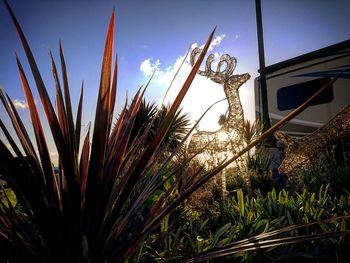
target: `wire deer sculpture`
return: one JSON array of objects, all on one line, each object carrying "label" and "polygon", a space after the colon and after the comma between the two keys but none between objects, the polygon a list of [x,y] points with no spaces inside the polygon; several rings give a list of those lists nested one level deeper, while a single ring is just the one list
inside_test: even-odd
[{"label": "wire deer sculpture", "polygon": [[[207,166],[216,165],[225,158],[234,155],[244,148],[246,144],[244,134],[244,114],[239,95],[239,87],[249,80],[251,76],[247,73],[239,75],[233,75],[237,63],[236,59],[227,54],[222,55],[215,71],[212,70],[212,64],[214,60],[214,54],[210,54],[207,59],[204,71],[199,70],[198,74],[209,78],[216,83],[222,85],[228,102],[228,110],[224,122],[219,130],[215,131],[203,131],[197,130],[192,136],[188,148],[190,153],[195,153],[203,149],[199,157]],[[247,171],[247,166],[244,158],[240,157],[236,163],[240,170],[248,191],[252,191]],[[200,48],[195,48],[191,53],[190,62],[193,67],[196,57],[200,52]],[[226,177],[224,173],[220,177],[223,197],[226,191]]]},{"label": "wire deer sculpture", "polygon": [[298,139],[292,137],[283,132],[279,131],[275,132],[276,138],[288,146],[285,152],[285,157],[282,163],[279,167],[279,172],[287,174],[291,174],[299,167],[307,168],[312,165],[313,161],[317,160],[317,159],[325,148],[332,145],[350,135],[350,105],[348,105],[324,125],[311,134]]}]

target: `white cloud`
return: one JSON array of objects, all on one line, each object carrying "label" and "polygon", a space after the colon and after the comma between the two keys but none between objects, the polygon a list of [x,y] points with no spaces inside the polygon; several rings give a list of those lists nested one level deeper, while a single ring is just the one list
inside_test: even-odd
[{"label": "white cloud", "polygon": [[[174,75],[184,58],[185,57],[180,55],[173,66],[170,66],[163,70],[160,69],[161,61],[158,59],[153,62],[153,58],[148,58],[141,62],[140,67],[141,72],[143,72],[146,77],[150,77],[155,71],[155,81],[161,84],[170,83],[170,82]],[[221,42],[227,35],[223,34],[216,37],[212,41],[209,47],[208,51],[212,51],[215,47],[220,46]],[[190,69],[189,58],[190,57],[186,57],[186,63],[182,66],[185,68]],[[198,43],[191,44],[191,51],[196,47],[198,47]],[[219,57],[218,52],[214,53],[215,57]],[[202,49],[204,45],[201,45]]]},{"label": "white cloud", "polygon": [[16,109],[26,110],[24,109],[28,108],[28,107],[27,103],[24,100],[16,99],[12,101],[14,102],[13,103]]},{"label": "white cloud", "polygon": [[[210,45],[209,44],[208,52],[212,51],[214,48],[220,46],[221,43],[226,36],[225,34],[221,34],[221,35],[215,37],[212,41]],[[200,47],[198,44],[199,43],[195,43],[191,45],[191,50],[192,50],[197,47],[199,47],[201,50],[204,46],[204,45],[203,43]]]},{"label": "white cloud", "polygon": [[142,62],[140,66],[140,70],[143,72],[146,77],[150,77],[154,72],[157,74],[159,74],[160,70],[159,71],[160,61],[158,58],[153,64],[152,62],[153,58],[148,58]]},{"label": "white cloud", "polygon": [[209,47],[208,51],[212,51],[215,47],[221,46],[220,45],[222,41],[226,36],[225,34],[221,34],[223,35],[216,36],[212,41]]}]

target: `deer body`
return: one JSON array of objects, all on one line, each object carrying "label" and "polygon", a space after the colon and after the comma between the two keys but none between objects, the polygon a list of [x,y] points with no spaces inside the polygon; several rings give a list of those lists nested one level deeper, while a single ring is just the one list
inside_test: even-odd
[{"label": "deer body", "polygon": [[338,141],[350,135],[350,104],[341,111],[327,123],[311,134],[303,137],[299,139],[295,139],[284,133],[279,131],[275,133],[276,138],[288,146],[285,152],[285,158],[279,168],[279,172],[289,174],[299,167],[303,167],[308,168],[318,156],[326,147],[334,144]]},{"label": "deer body", "polygon": [[[240,75],[232,75],[236,65],[236,59],[226,54],[221,56],[216,72],[211,69],[211,64],[214,59],[214,55],[212,53],[207,59],[205,71],[199,71],[198,73],[209,78],[213,81],[222,85],[228,102],[228,112],[224,123],[220,129],[216,131],[198,131],[192,136],[189,147],[190,152],[195,153],[202,149],[201,157],[206,162],[208,166],[216,166],[226,158],[237,153],[245,147],[244,128],[244,114],[239,95],[239,87],[245,83],[251,77],[248,73]],[[241,157],[237,162],[247,185],[248,190],[250,190],[250,183],[247,174],[247,169],[245,160]],[[199,49],[194,49],[191,54],[191,64],[194,65],[195,57],[200,51]],[[221,180],[223,191],[226,189],[226,178],[223,173]],[[226,65],[225,70],[220,70],[225,63]]]}]

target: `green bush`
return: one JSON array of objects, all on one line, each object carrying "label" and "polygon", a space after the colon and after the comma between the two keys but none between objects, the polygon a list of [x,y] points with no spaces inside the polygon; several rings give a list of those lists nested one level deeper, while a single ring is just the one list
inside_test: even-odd
[{"label": "green bush", "polygon": [[315,160],[311,167],[307,169],[303,168],[298,169],[291,177],[289,181],[289,190],[299,189],[299,191],[304,188],[311,192],[319,191],[321,185],[330,184],[330,192],[335,195],[339,196],[346,193],[348,191],[350,191],[350,160],[339,164],[336,159],[334,152],[330,151],[326,151],[320,154],[320,158]]},{"label": "green bush", "polygon": [[[281,190],[278,194],[274,189],[266,194],[256,191],[254,198],[249,199],[240,188],[236,194],[221,204],[221,212],[215,219],[210,216],[192,216],[187,210],[186,215],[178,225],[177,229],[168,234],[164,241],[151,249],[152,245],[145,247],[143,253],[149,255],[156,252],[157,256],[166,261],[184,258],[214,248],[224,246],[230,243],[252,237],[290,225],[311,223],[340,215],[347,214],[350,209],[350,194],[343,195],[338,198],[330,194],[329,185],[321,186],[318,192],[310,193],[306,189],[291,196],[286,190]],[[297,258],[306,258],[310,260],[324,260],[330,257],[344,260],[347,256],[346,247],[350,245],[349,238],[339,237],[326,240],[304,243],[300,245],[285,246],[254,252],[243,252],[235,255],[236,260],[243,262],[251,262],[256,260],[260,262],[272,260],[283,262],[292,262]],[[316,233],[323,231],[339,231],[349,227],[350,221],[345,219],[340,222],[335,222],[328,225],[322,224],[313,225],[304,229],[298,229],[282,236],[285,237]],[[151,242],[160,236],[156,233],[147,241]]]}]

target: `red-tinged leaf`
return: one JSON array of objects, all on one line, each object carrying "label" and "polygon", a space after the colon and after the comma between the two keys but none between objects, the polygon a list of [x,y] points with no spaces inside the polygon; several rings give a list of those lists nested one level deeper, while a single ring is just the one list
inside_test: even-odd
[{"label": "red-tinged leaf", "polygon": [[[20,190],[19,189],[18,185],[15,181],[13,176],[11,176],[12,172],[11,169],[12,169],[11,165],[13,162],[14,158],[12,154],[8,148],[6,146],[0,138],[0,161],[1,159],[0,166],[4,174],[5,178],[11,182],[12,186],[17,198],[21,204],[23,209],[26,213],[28,217],[28,218],[33,219],[32,214],[32,210],[29,208],[27,200]],[[1,215],[0,219],[2,219]]]},{"label": "red-tinged leaf", "polygon": [[[67,190],[70,202],[64,200],[66,208],[64,210],[66,217],[66,224],[70,226],[65,233],[69,236],[68,240],[75,244],[70,247],[74,251],[80,251],[81,241],[77,241],[78,236],[77,233],[80,232],[78,224],[80,217],[79,213],[80,211],[80,188],[78,188],[75,182],[76,171],[75,160],[72,160],[70,151],[70,147],[67,143],[61,131],[60,125],[44,84],[35,60],[28,43],[18,22],[14,14],[7,1],[4,0],[6,6],[11,16],[13,22],[15,26],[28,60],[40,97],[42,105],[52,133],[58,153],[60,157],[60,161],[67,183]],[[60,258],[66,253],[59,253],[56,257]],[[75,253],[70,253],[73,257],[73,258],[78,260]]]},{"label": "red-tinged leaf", "polygon": [[[157,215],[163,205],[167,203],[167,199],[169,199],[174,190],[177,185],[177,184],[175,181],[163,195],[159,197],[158,201],[154,204],[150,211],[150,214],[153,215]],[[150,216],[153,217],[155,217],[154,216]]]},{"label": "red-tinged leaf", "polygon": [[[30,218],[33,222],[32,212],[33,211],[29,208],[27,200],[25,196],[19,188],[14,176],[11,176],[11,172],[12,166],[13,160],[15,160],[10,151],[5,145],[1,139],[0,140],[0,161],[1,159],[0,165],[3,170],[5,178],[11,182],[12,188],[15,192],[17,198],[21,204],[22,207],[29,219]],[[36,181],[37,179],[36,178],[39,173],[34,173],[34,167],[30,165],[28,170],[31,170],[32,172],[33,177],[32,181]],[[30,160],[27,158],[28,159],[23,158],[23,154],[19,153],[17,160]],[[0,123],[2,123],[1,121],[0,119]]]},{"label": "red-tinged leaf", "polygon": [[[109,149],[111,150],[109,155],[113,158],[109,158],[109,165],[106,174],[111,177],[110,180],[113,180],[113,175],[118,174],[123,165],[129,161],[132,154],[139,150],[146,140],[148,133],[150,129],[150,126],[146,128],[145,133],[138,137],[138,143],[133,142],[131,149],[128,153],[127,149],[135,120],[141,105],[144,94],[148,87],[153,75],[152,76],[145,87],[141,93],[142,86],[138,91],[135,96],[128,110],[126,110],[126,103],[122,113],[123,115],[119,117],[117,124],[119,126],[114,127],[113,131],[118,130],[117,136],[113,136],[113,143],[112,141],[113,147]],[[119,205],[119,199],[114,206],[114,203],[116,198],[122,190],[130,177],[130,173],[126,173],[122,176],[120,176],[120,180],[115,187],[112,181],[110,186],[107,184],[110,192],[113,187],[113,192],[109,196],[108,204],[107,207],[111,207],[112,204],[116,209],[114,209],[111,217],[117,216],[122,206]]]},{"label": "red-tinged leaf", "polygon": [[[119,171],[126,170],[130,170],[125,168],[125,165],[133,160],[137,156],[137,152],[139,152],[147,138],[147,128],[144,135],[138,136],[137,141],[134,141],[128,150],[125,154],[124,159],[120,165],[119,170],[115,168],[118,172],[112,174],[118,175],[118,184],[114,183],[113,190],[110,196],[107,207],[108,211],[113,211],[112,207],[116,207],[115,204],[116,199],[119,194],[120,190],[125,183],[126,179],[129,176],[127,172],[120,173]],[[118,149],[121,143],[122,138],[124,138],[124,130],[125,126],[128,122],[128,118],[126,117],[127,109],[127,103],[126,103],[118,119],[118,120],[113,129],[113,131],[110,137],[110,145],[109,150],[110,148],[108,162],[113,168],[113,163],[115,159],[115,155],[118,154],[116,149]],[[107,217],[110,217],[109,213]]]},{"label": "red-tinged leaf", "polygon": [[[114,126],[110,136],[109,139],[108,148],[107,161],[108,165],[105,169],[111,169],[110,167],[112,164],[114,157],[115,151],[116,145],[121,142],[119,142],[119,139],[121,135],[124,123],[124,119],[126,115],[127,109],[126,111],[126,106],[127,102],[121,112],[117,121]],[[110,208],[112,207],[115,201],[115,197],[114,196],[113,198],[111,194],[110,201],[107,205],[107,209],[112,210]]]},{"label": "red-tinged leaf", "polygon": [[59,95],[57,91],[56,92],[56,97],[55,101],[57,114],[59,124],[61,128],[62,133],[64,133],[64,130],[66,130],[65,125],[63,118],[64,115],[61,113],[63,113],[63,109],[62,105],[59,100]]},{"label": "red-tinged leaf", "polygon": [[80,161],[80,165],[81,189],[81,193],[83,197],[84,197],[86,189],[86,185],[88,173],[88,166],[90,147],[89,139],[90,135],[90,124],[88,130],[88,131],[83,143]]},{"label": "red-tinged leaf", "polygon": [[55,82],[56,92],[56,100],[58,116],[58,120],[61,128],[62,134],[66,137],[68,132],[67,130],[67,126],[66,113],[64,101],[60,83],[58,76],[56,64],[55,63],[51,52],[50,50],[50,54],[52,69],[53,77]]},{"label": "red-tinged leaf", "polygon": [[0,138],[0,154],[1,160],[5,163],[10,163],[13,158],[13,156],[9,149],[6,146]]},{"label": "red-tinged leaf", "polygon": [[[140,93],[142,89],[142,85],[139,89],[135,95],[129,108],[127,110],[127,100],[125,103],[124,109],[123,109],[125,116],[125,120],[124,117],[118,119],[118,124],[120,120],[120,128],[118,125],[118,130],[123,132],[113,137],[115,142],[113,146],[114,152],[111,156],[112,156],[117,152],[119,152],[120,146],[124,144],[128,145],[132,130],[136,117],[138,111],[142,102],[143,97],[152,79],[154,74],[153,74],[146,85],[141,94],[140,96]],[[114,170],[116,174],[119,170],[116,166]],[[152,120],[152,124],[153,122],[155,120]],[[114,131],[115,127],[113,130]]]},{"label": "red-tinged leaf", "polygon": [[8,131],[6,127],[0,118],[0,127],[2,130],[6,138],[10,144],[10,145],[14,151],[17,157],[23,157],[23,155],[19,149],[17,145]]},{"label": "red-tinged leaf", "polygon": [[[28,232],[30,232],[28,222],[24,221],[22,215],[17,213],[14,208],[7,208],[1,200],[0,204],[3,206],[0,210],[0,223],[7,231],[0,231],[0,239],[5,240],[12,239],[16,240],[16,248],[18,251],[16,254],[16,261],[14,258],[10,258],[17,262],[17,260],[22,262],[34,259],[33,255],[37,253],[36,249],[38,244],[38,239],[31,233],[33,235],[28,235]],[[8,217],[9,213],[11,215],[10,220]],[[11,201],[9,204],[11,207]],[[5,252],[8,253],[8,251]]]},{"label": "red-tinged leaf", "polygon": [[[87,192],[86,199],[88,203],[90,199],[93,204],[94,203],[98,200],[99,187],[104,168],[107,146],[107,142],[109,134],[108,126],[110,118],[110,111],[109,107],[110,103],[111,72],[114,31],[114,11],[110,20],[107,34],[104,54],[102,66],[99,92],[97,102],[95,119],[91,150],[91,154],[89,166],[89,173],[87,183]],[[96,217],[96,211],[90,211],[91,217]],[[88,195],[91,194],[91,197]]]},{"label": "red-tinged leaf", "polygon": [[100,185],[103,174],[105,164],[107,149],[107,143],[110,131],[108,127],[111,112],[109,107],[112,102],[110,101],[111,91],[110,93],[111,86],[112,56],[114,41],[114,11],[113,11],[108,28],[102,65],[100,84],[96,108],[94,127],[92,141],[89,168],[86,189],[85,201],[86,203],[85,220],[87,220],[88,238],[96,240],[94,237],[98,229],[93,229],[91,226],[95,225],[101,216],[98,212],[99,208],[98,203],[100,199],[101,190]]},{"label": "red-tinged leaf", "polygon": [[[37,159],[36,156],[34,148],[21,120],[18,115],[14,106],[13,105],[12,100],[11,102],[10,98],[8,103],[1,88],[0,91],[0,99],[2,102],[8,115],[9,116],[13,126],[20,141],[24,151],[25,152],[27,156],[32,156]],[[11,108],[15,110],[13,112]],[[13,106],[10,107],[9,104]]]},{"label": "red-tinged leaf", "polygon": [[317,225],[322,225],[341,220],[345,219],[350,217],[350,215],[345,215],[328,219],[323,221],[319,221],[306,224],[293,225],[285,227],[258,235],[242,240],[236,241],[222,247],[210,249],[210,250],[197,254],[195,257],[187,260],[184,262],[200,262],[217,258],[224,256],[230,255],[241,252],[250,250],[254,250],[281,245],[298,243],[307,241],[314,240],[336,236],[343,235],[349,235],[350,231],[348,230],[341,233],[339,232],[315,233],[309,235],[290,237],[278,238],[270,240],[266,240],[266,239],[274,237],[278,235],[290,233],[292,231],[299,229],[306,228]]},{"label": "red-tinged leaf", "polygon": [[[112,54],[113,50],[114,26],[114,11],[110,20],[108,29],[103,60],[99,92],[97,102],[95,119],[92,143],[92,148],[89,169],[89,179],[93,180],[93,182],[98,184],[99,179],[102,175],[102,173],[106,151],[107,139],[109,134],[109,130],[107,130],[108,124],[110,117],[109,105],[111,104],[110,98],[111,76]],[[88,188],[89,186],[89,180],[88,182]]]},{"label": "red-tinged leaf", "polygon": [[[26,161],[26,164],[34,177],[35,177],[35,181],[38,180],[38,184],[40,184],[40,190],[44,189],[44,185],[45,185],[43,172],[39,159],[25,128],[23,123],[19,115],[15,106],[10,97],[6,94],[8,101],[9,106],[10,104],[11,110],[11,114],[13,114],[11,118],[14,118],[15,124],[14,126],[17,134],[18,135],[23,147],[29,147],[28,149],[24,148],[27,155],[25,158],[30,159],[33,164]],[[19,130],[16,129],[16,127],[19,127]]]},{"label": "red-tinged leaf", "polygon": [[[120,167],[123,162],[125,158],[126,151],[131,133],[136,116],[139,108],[141,104],[142,98],[147,87],[145,87],[142,92],[140,88],[134,98],[125,118],[122,122],[122,126],[121,130],[120,137],[116,138],[116,143],[111,155],[115,157],[111,159],[110,164],[106,167],[110,168],[106,171],[104,180],[103,189],[101,193],[99,206],[101,211],[103,211],[102,215],[108,214],[108,207],[110,211],[111,205],[114,201],[116,196],[123,188],[128,179],[128,176],[123,176],[119,178],[118,186],[115,186],[115,175],[118,174]],[[120,207],[117,202],[113,205],[116,209],[115,208],[113,212],[109,219],[118,214],[118,208]],[[109,225],[114,223],[109,220],[104,224]],[[108,217],[104,216],[100,218],[104,220]]]},{"label": "red-tinged leaf", "polygon": [[[120,130],[119,137],[116,137],[116,142],[114,147],[110,155],[115,157],[111,159],[109,170],[106,172],[109,177],[108,183],[105,185],[109,188],[108,193],[111,191],[111,187],[113,187],[113,175],[118,174],[121,166],[124,160],[129,160],[125,158],[125,156],[129,140],[136,117],[141,104],[143,95],[146,90],[147,85],[143,90],[139,89],[134,98],[127,112],[125,119],[122,120],[122,126]],[[121,177],[117,187],[114,192],[119,194],[119,192],[123,191],[123,188],[130,178],[130,174]],[[119,198],[115,205],[116,209],[114,210],[114,214],[118,214],[119,208],[122,208]],[[110,201],[114,199],[115,195],[112,194],[108,196]]]},{"label": "red-tinged leaf", "polygon": [[[68,151],[68,155],[71,163],[71,170],[65,172],[67,182],[67,186],[70,192],[74,193],[74,199],[73,203],[77,206],[73,209],[78,209],[78,204],[80,208],[81,199],[80,198],[80,190],[78,186],[80,178],[79,172],[78,159],[78,153],[76,139],[76,134],[74,128],[73,116],[70,96],[68,80],[68,76],[66,66],[63,50],[61,41],[59,47],[60,52],[60,56],[62,73],[63,84],[65,100],[66,112],[67,127],[66,142],[66,146]],[[74,211],[75,214],[78,211]]]},{"label": "red-tinged leaf", "polygon": [[[57,255],[59,248],[54,247],[55,242],[62,242],[62,229],[58,229],[60,216],[58,216],[56,207],[50,203],[49,196],[45,193],[45,189],[42,185],[36,178],[37,169],[34,162],[31,162],[29,158],[23,159],[14,159],[8,164],[7,168],[9,173],[8,174],[13,180],[14,191],[18,197],[24,197],[32,212],[33,221],[30,221],[45,242],[48,247],[52,248],[52,255]],[[60,254],[64,254],[64,250],[61,248]],[[25,204],[25,202],[21,201],[21,204]]]},{"label": "red-tinged leaf", "polygon": [[[63,170],[70,171],[74,171],[73,167],[72,162],[69,157],[70,156],[69,151],[67,148],[66,142],[61,131],[59,123],[53,107],[44,84],[39,70],[31,50],[24,34],[11,8],[6,0],[3,0],[10,14],[20,39],[25,52],[39,93],[46,117],[48,121],[55,143],[57,149],[59,154]],[[74,187],[73,186],[69,188],[74,191]],[[69,184],[73,184],[72,182]]]},{"label": "red-tinged leaf", "polygon": [[111,156],[115,156],[111,161],[112,167],[111,165],[111,170],[108,174],[112,175],[113,174],[117,174],[119,170],[121,162],[125,155],[126,150],[134,123],[136,118],[137,113],[141,103],[142,98],[143,94],[144,96],[145,88],[140,95],[141,90],[139,89],[135,96],[133,101],[127,113],[126,117],[123,121],[123,126],[121,129],[122,133],[119,133],[120,137],[116,138],[116,143]]},{"label": "red-tinged leaf", "polygon": [[44,173],[44,178],[47,188],[52,204],[58,207],[60,198],[57,184],[56,179],[54,174],[51,160],[45,137],[36,105],[30,88],[26,77],[24,73],[23,68],[17,56],[16,59],[23,89],[24,90],[29,109],[34,131],[35,136],[40,157],[41,161],[41,165]]},{"label": "red-tinged leaf", "polygon": [[118,143],[118,139],[120,135],[120,133],[122,129],[123,122],[126,115],[126,106],[124,106],[124,107],[119,115],[119,117],[116,123],[115,123],[108,141],[107,158],[109,164],[114,156],[113,155],[113,148],[114,150],[116,146],[114,146]]},{"label": "red-tinged leaf", "polygon": [[84,82],[82,82],[81,91],[78,107],[76,121],[75,132],[76,139],[75,137],[76,143],[76,150],[77,154],[79,152],[80,144],[81,129],[82,111],[83,102],[84,90]]},{"label": "red-tinged leaf", "polygon": [[112,124],[113,118],[114,109],[115,105],[116,98],[117,84],[118,65],[117,55],[116,58],[114,67],[113,76],[110,93],[109,102],[109,115],[110,117],[108,126],[108,130],[110,130]]},{"label": "red-tinged leaf", "polygon": [[68,78],[65,60],[62,46],[61,41],[59,45],[62,74],[64,92],[65,102],[66,110],[65,108],[67,123],[67,131],[68,129],[67,138],[68,144],[71,148],[70,154],[72,154],[75,162],[76,162],[76,157],[77,159],[75,148],[75,137],[74,126],[72,109],[69,89]]}]

